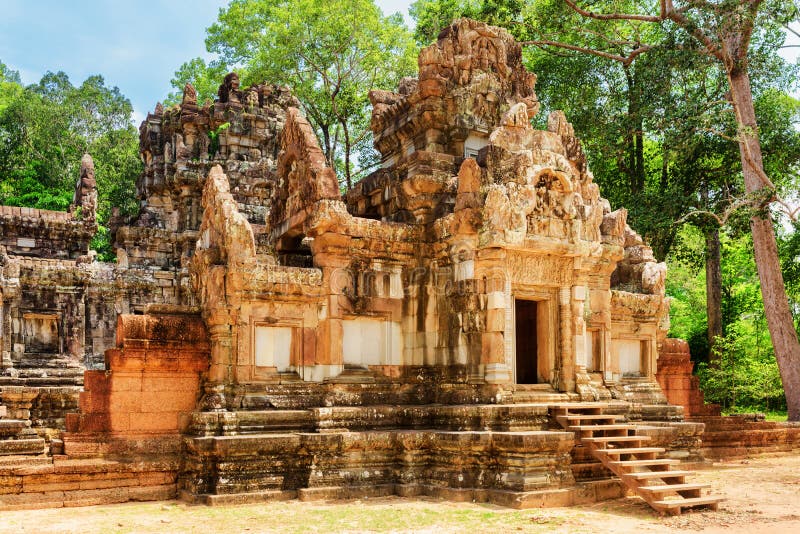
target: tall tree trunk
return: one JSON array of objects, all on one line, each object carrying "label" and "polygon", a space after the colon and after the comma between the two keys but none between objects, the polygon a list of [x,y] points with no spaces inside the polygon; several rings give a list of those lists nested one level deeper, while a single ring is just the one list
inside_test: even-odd
[{"label": "tall tree trunk", "polygon": [[716,228],[706,233],[706,287],[707,331],[709,346],[709,357],[710,361],[716,360],[713,350],[715,338],[722,335],[722,309],[721,264],[719,230]]},{"label": "tall tree trunk", "polygon": [[320,129],[323,135],[324,154],[326,159],[329,166],[333,167],[333,151],[331,145],[331,141],[329,127],[328,125],[320,125]]},{"label": "tall tree trunk", "polygon": [[345,153],[344,163],[345,167],[345,176],[347,189],[348,191],[352,188],[351,163],[351,145],[349,133],[349,130],[347,126],[346,121],[342,120],[340,124],[341,124],[344,133]]},{"label": "tall tree trunk", "polygon": [[636,130],[635,131],[635,165],[634,170],[636,178],[636,183],[639,193],[644,191],[645,176],[644,161],[644,147],[643,124],[642,117],[637,105],[637,109],[635,119]]},{"label": "tall tree trunk", "polygon": [[[800,344],[795,330],[782,275],[773,225],[770,214],[766,210],[752,217],[750,223],[754,248],[755,261],[759,276],[766,317],[786,396],[789,421],[800,421]],[[728,72],[731,94],[739,128],[739,144],[746,192],[753,193],[766,187],[759,174],[763,169],[761,149],[757,134],[757,126],[749,77],[745,66],[733,67]]]},{"label": "tall tree trunk", "polygon": [[[625,74],[627,87],[627,117],[625,123],[626,130],[624,134],[625,151],[627,155],[624,172],[627,174],[631,191],[635,195],[642,192],[642,182],[640,168],[640,151],[642,140],[640,135],[642,130],[641,120],[639,112],[638,98],[636,91],[635,75],[629,66],[624,66],[623,69]],[[643,160],[643,150],[642,152],[642,162]]]}]

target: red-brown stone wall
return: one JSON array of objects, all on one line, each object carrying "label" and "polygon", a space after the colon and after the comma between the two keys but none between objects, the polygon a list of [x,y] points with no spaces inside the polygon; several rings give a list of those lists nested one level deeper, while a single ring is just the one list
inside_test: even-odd
[{"label": "red-brown stone wall", "polygon": [[69,414],[67,421],[67,432],[87,435],[111,433],[117,436],[151,434],[176,434],[181,431],[186,414],[195,408],[199,395],[201,374],[207,370],[210,350],[204,324],[199,317],[187,315],[120,315],[117,327],[117,348],[106,351],[106,371],[87,371],[84,378],[85,390],[80,397],[78,414]]},{"label": "red-brown stone wall", "polygon": [[682,339],[670,338],[664,341],[658,356],[656,378],[670,404],[684,406],[684,415],[689,416],[707,415],[712,416],[720,414],[720,406],[713,404],[705,404],[703,394],[699,387],[699,379],[692,374],[693,368],[688,343]]}]

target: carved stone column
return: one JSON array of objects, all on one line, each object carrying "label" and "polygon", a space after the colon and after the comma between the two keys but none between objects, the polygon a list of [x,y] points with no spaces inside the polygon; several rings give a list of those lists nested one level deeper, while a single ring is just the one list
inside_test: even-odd
[{"label": "carved stone column", "polygon": [[[488,292],[486,309],[487,317],[497,316],[497,321],[487,321],[488,328],[482,335],[482,360],[484,364],[486,383],[511,383],[511,372],[506,360],[507,348],[505,334],[506,330],[505,325],[506,311],[511,307],[510,281],[506,287],[489,288],[493,291]],[[492,326],[492,322],[496,322],[496,326]]]},{"label": "carved stone column", "polygon": [[561,391],[572,392],[575,388],[575,355],[573,339],[573,317],[571,305],[571,288],[567,287],[562,287],[559,291],[559,318],[560,340],[561,349],[559,357],[556,358],[556,377],[558,380],[556,387]]},{"label": "carved stone column", "polygon": [[233,378],[233,367],[234,359],[232,334],[230,324],[216,324],[208,327],[211,343],[211,362],[207,379],[204,385],[204,394],[201,403],[202,409],[206,411],[224,411],[227,407],[226,386],[232,384]]}]

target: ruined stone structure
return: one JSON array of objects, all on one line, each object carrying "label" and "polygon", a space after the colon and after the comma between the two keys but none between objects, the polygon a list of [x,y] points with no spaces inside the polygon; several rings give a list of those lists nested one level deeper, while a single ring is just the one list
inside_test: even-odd
[{"label": "ruined stone structure", "polygon": [[[181,105],[154,110],[140,127],[144,171],[137,184],[142,209],[132,221],[113,220],[118,263],[93,262],[87,250],[95,223],[96,193],[90,159],[85,159],[71,214],[35,213],[17,208],[3,210],[1,403],[8,404],[10,387],[49,384],[66,368],[87,369],[77,411],[67,417],[63,439],[46,435],[56,459],[40,471],[8,469],[17,491],[0,491],[0,506],[27,506],[41,484],[78,483],[81,491],[99,491],[122,472],[130,491],[114,498],[158,498],[178,492],[188,499],[215,504],[274,498],[399,494],[425,494],[522,506],[583,502],[619,495],[622,487],[590,443],[651,440],[662,448],[616,449],[617,460],[667,464],[676,459],[698,461],[702,424],[682,421],[682,408],[669,404],[654,375],[668,327],[668,307],[664,295],[665,268],[626,223],[626,210],[613,210],[600,195],[570,124],[561,112],[550,113],[545,131],[530,126],[539,106],[534,89],[536,78],[522,66],[520,47],[505,30],[460,19],[419,55],[419,78],[402,80],[398,92],[372,91],[372,129],[383,166],[343,196],[310,125],[287,89],[266,84],[242,89],[236,74],[227,75],[215,103],[198,104],[195,90],[187,84]],[[106,494],[64,492],[39,498],[52,503],[87,502]],[[623,435],[580,425],[593,419],[627,419]],[[86,483],[74,463],[100,458],[105,472]],[[84,236],[76,251],[64,245],[67,234]],[[76,389],[82,380],[73,372],[67,382]],[[559,407],[569,403],[581,410],[577,415]]]}]

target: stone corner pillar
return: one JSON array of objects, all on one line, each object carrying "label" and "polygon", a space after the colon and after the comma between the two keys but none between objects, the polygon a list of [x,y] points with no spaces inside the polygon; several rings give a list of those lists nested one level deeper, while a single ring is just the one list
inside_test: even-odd
[{"label": "stone corner pillar", "polygon": [[560,336],[560,354],[556,361],[557,390],[565,392],[575,392],[575,371],[576,357],[574,343],[573,315],[571,302],[572,290],[570,287],[563,287],[559,289],[558,298],[558,308]]}]

